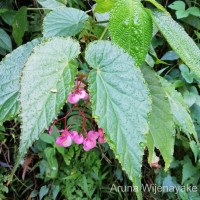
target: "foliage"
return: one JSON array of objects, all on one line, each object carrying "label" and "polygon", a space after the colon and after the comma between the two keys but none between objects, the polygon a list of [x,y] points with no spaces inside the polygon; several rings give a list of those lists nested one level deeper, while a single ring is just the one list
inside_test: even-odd
[{"label": "foliage", "polygon": [[[142,187],[146,184],[153,183],[159,186],[193,187],[200,188],[200,148],[199,144],[200,130],[200,98],[199,93],[200,43],[199,4],[192,1],[174,1],[169,6],[167,1],[161,1],[148,0],[141,2],[137,0],[96,0],[96,4],[92,1],[41,0],[28,2],[10,0],[5,2],[0,2],[0,54],[2,58],[0,65],[0,151],[9,153],[2,153],[0,164],[5,168],[14,166],[9,177],[10,171],[5,169],[0,178],[9,185],[9,194],[20,199],[33,198],[46,199],[135,199],[135,194],[112,191],[113,186],[125,186],[133,184],[137,188],[135,192],[138,199],[195,199],[200,197],[198,190],[192,192],[181,189],[174,191],[163,190],[159,192],[147,191]],[[8,190],[3,184],[0,188],[0,194]],[[22,173],[23,184],[19,178],[20,168],[24,169]],[[31,174],[35,182],[33,183],[27,173]],[[28,196],[23,191],[28,191]],[[12,158],[10,163],[10,151]],[[2,194],[2,198],[7,194]]]}]

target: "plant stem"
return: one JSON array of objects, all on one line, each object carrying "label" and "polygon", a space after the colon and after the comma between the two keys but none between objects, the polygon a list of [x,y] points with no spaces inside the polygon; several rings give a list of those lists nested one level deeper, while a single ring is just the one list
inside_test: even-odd
[{"label": "plant stem", "polygon": [[102,34],[99,39],[100,40],[102,40],[104,37],[108,29],[108,27],[106,27],[102,33]]}]

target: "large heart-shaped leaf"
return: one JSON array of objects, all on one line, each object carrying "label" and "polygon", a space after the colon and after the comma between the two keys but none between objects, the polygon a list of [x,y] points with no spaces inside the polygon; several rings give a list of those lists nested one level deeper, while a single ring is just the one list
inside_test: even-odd
[{"label": "large heart-shaped leaf", "polygon": [[22,127],[21,140],[19,150],[19,155],[17,161],[15,165],[15,170],[20,160],[26,151],[44,130],[48,128],[52,120],[56,118],[59,111],[64,104],[74,82],[76,73],[76,66],[74,59],[78,56],[80,51],[78,42],[75,41],[69,38],[56,38],[56,37],[43,42],[39,45],[35,47],[33,52],[27,61],[21,78],[21,91],[20,95],[21,111]]},{"label": "large heart-shaped leaf", "polygon": [[0,122],[3,122],[12,118],[18,113],[19,107],[18,102],[20,85],[19,85],[21,74],[22,68],[23,70],[24,65],[32,51],[33,47],[35,47],[40,41],[41,40],[37,39],[24,45],[23,45],[16,49],[11,53],[6,56],[0,64]]},{"label": "large heart-shaped leaf", "polygon": [[179,56],[192,71],[200,78],[200,51],[196,44],[195,43],[189,36],[181,26],[176,22],[167,14],[161,11],[155,10],[152,14],[152,15],[154,22],[158,28],[164,36],[172,48]]},{"label": "large heart-shaped leaf", "polygon": [[141,174],[142,158],[146,144],[146,134],[148,131],[148,122],[147,116],[150,110],[149,93],[140,70],[135,64],[132,58],[126,53],[115,45],[113,45],[109,42],[100,41],[92,44],[91,43],[86,52],[86,60],[93,69],[90,73],[89,78],[89,89],[91,97],[93,115],[96,119],[99,127],[103,128],[106,134],[106,138],[110,146],[119,160],[123,168],[127,173],[134,185],[135,185],[140,189],[137,193],[138,198],[142,200],[141,189]]},{"label": "large heart-shaped leaf", "polygon": [[[142,68],[141,68],[145,79],[148,84],[152,98],[152,111],[150,117],[150,133],[153,139],[154,146],[159,149],[162,155],[165,162],[165,169],[167,170],[173,158],[174,147],[175,133],[175,129],[173,117],[171,109],[170,104],[166,95],[165,91],[162,86],[156,74],[153,70],[151,70],[149,66],[143,65]],[[152,141],[152,140],[149,136],[148,141]],[[153,150],[154,149],[150,148],[149,151]],[[152,142],[150,142],[150,147],[151,147]],[[150,155],[153,155],[152,152],[150,152]],[[168,145],[163,145],[163,144],[167,144]],[[151,160],[152,158],[148,159]]]},{"label": "large heart-shaped leaf", "polygon": [[152,35],[152,22],[151,18],[142,5],[139,1],[125,0],[121,0],[114,4],[114,6],[111,11],[109,27],[110,33],[113,41],[123,48],[133,56],[137,64],[140,65],[144,60],[146,55],[149,48]]},{"label": "large heart-shaped leaf", "polygon": [[58,36],[71,36],[75,35],[81,31],[85,26],[85,23],[86,21],[89,17],[86,13],[80,10],[72,8],[59,8],[61,9],[57,9],[51,12],[45,17],[43,27],[45,28],[44,29],[43,33],[45,37]]}]

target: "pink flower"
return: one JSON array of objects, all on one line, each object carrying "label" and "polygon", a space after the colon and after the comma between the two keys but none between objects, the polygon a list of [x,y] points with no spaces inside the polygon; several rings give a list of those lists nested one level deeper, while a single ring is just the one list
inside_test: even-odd
[{"label": "pink flower", "polygon": [[82,144],[84,140],[84,138],[82,134],[78,135],[77,135],[73,138],[75,143],[78,144]]},{"label": "pink flower", "polygon": [[89,97],[88,93],[83,89],[80,89],[78,92],[80,99],[87,100]]},{"label": "pink flower", "polygon": [[106,142],[104,138],[105,138],[103,129],[101,128],[99,128],[98,131],[99,135],[98,142],[101,143],[105,143]]},{"label": "pink flower", "polygon": [[99,133],[91,130],[91,131],[88,132],[87,137],[87,138],[91,140],[95,140],[99,137]]},{"label": "pink flower", "polygon": [[72,143],[72,139],[67,129],[64,130],[58,131],[62,133],[61,136],[56,138],[56,143],[58,146],[69,147]]},{"label": "pink flower", "polygon": [[80,99],[87,100],[89,99],[89,95],[84,89],[84,88],[86,85],[80,81],[76,80],[75,83],[75,88],[77,88],[73,90],[68,96],[68,97],[67,101],[72,104],[74,104],[78,103],[78,102]]},{"label": "pink flower", "polygon": [[79,89],[74,92],[69,94],[68,97],[67,101],[72,104],[74,104],[78,103],[78,102],[80,99],[87,100],[89,99],[89,94],[83,89]]},{"label": "pink flower", "polygon": [[71,138],[74,139],[74,137],[78,135],[78,132],[76,131],[71,131],[70,134]]},{"label": "pink flower", "polygon": [[81,99],[80,98],[79,94],[74,93],[76,94],[72,93],[70,93],[68,96],[68,97],[67,101],[72,104],[74,104],[79,103],[77,102]]},{"label": "pink flower", "polygon": [[83,149],[86,151],[88,151],[96,147],[96,140],[87,138],[83,141]]}]

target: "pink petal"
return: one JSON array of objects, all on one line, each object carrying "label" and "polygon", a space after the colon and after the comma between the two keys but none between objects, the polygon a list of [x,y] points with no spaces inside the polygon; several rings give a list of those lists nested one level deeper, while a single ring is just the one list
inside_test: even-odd
[{"label": "pink petal", "polygon": [[73,140],[75,136],[79,134],[78,133],[77,131],[72,131],[71,130],[70,135]]},{"label": "pink petal", "polygon": [[72,137],[71,139],[70,135],[68,135],[64,137],[62,136],[56,138],[56,143],[58,146],[69,147],[72,143]]},{"label": "pink petal", "polygon": [[104,137],[104,132],[102,128],[99,128],[98,131],[99,135],[98,142],[101,143],[105,143],[106,142],[104,138],[105,136]]},{"label": "pink petal", "polygon": [[80,98],[79,94],[75,94],[71,93],[68,95],[68,97],[67,101],[72,104],[76,104],[80,99]]},{"label": "pink petal", "polygon": [[99,133],[94,131],[89,131],[87,135],[87,138],[91,140],[95,140],[99,137]]},{"label": "pink petal", "polygon": [[74,142],[77,144],[82,144],[84,140],[84,138],[82,134],[78,135],[77,134],[74,138]]},{"label": "pink petal", "polygon": [[82,99],[87,100],[89,96],[85,90],[84,89],[80,89],[78,92],[80,99]]},{"label": "pink petal", "polygon": [[102,128],[100,128],[98,129],[99,137],[104,137],[104,132]]},{"label": "pink petal", "polygon": [[83,149],[86,151],[90,151],[88,150],[92,149],[96,147],[96,140],[92,140],[87,138],[83,141]]},{"label": "pink petal", "polygon": [[64,129],[66,130],[58,130],[58,132],[60,132],[62,137],[64,137],[68,135],[69,135],[69,133],[68,129]]},{"label": "pink petal", "polygon": [[84,145],[83,147],[84,151],[87,151],[92,150],[90,148]]},{"label": "pink petal", "polygon": [[90,94],[86,93],[84,98],[82,99],[84,100],[88,100],[89,99],[89,95]]},{"label": "pink petal", "polygon": [[99,143],[101,144],[106,142],[104,138],[105,137],[99,137],[98,140]]}]

